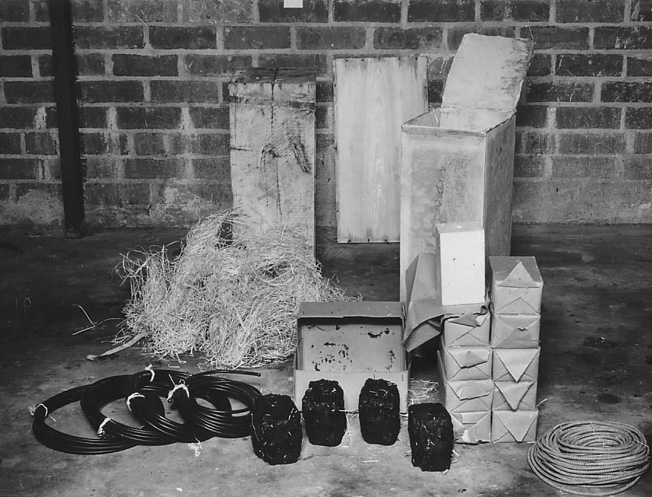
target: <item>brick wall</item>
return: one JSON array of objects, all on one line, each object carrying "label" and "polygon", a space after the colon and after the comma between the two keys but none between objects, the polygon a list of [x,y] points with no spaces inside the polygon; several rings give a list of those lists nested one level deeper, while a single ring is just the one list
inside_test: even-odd
[{"label": "brick wall", "polygon": [[[332,57],[430,53],[429,99],[438,104],[448,68],[463,35],[468,32],[533,38],[537,48],[518,113],[514,219],[529,222],[650,222],[652,215],[652,0],[304,0],[304,9],[284,9],[280,0],[72,0],[81,106],[87,222],[104,225],[189,225],[203,214],[231,205],[228,139],[228,82],[242,70],[252,66],[297,66],[314,68],[318,75],[316,205],[318,227],[336,225],[334,175]],[[62,223],[62,214],[56,119],[52,94],[52,63],[47,0],[1,0],[0,9],[0,223]]]}]

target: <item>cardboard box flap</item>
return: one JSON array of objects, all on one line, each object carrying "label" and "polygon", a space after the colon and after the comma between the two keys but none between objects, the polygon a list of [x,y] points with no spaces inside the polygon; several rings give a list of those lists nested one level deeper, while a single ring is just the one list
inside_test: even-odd
[{"label": "cardboard box flap", "polygon": [[524,441],[533,426],[537,422],[538,416],[538,411],[534,410],[535,411],[493,411],[493,421],[494,425],[501,424],[505,431],[511,434],[516,441],[520,442]]},{"label": "cardboard box flap", "polygon": [[402,304],[399,302],[372,302],[356,301],[354,302],[301,302],[299,308],[297,315],[298,320],[315,317],[340,319],[345,318],[395,318],[402,321]]},{"label": "cardboard box flap", "polygon": [[493,349],[495,354],[501,361],[514,380],[518,382],[534,360],[538,358],[540,352],[540,348],[535,348],[531,349]]},{"label": "cardboard box flap", "polygon": [[495,382],[495,386],[502,394],[509,405],[513,410],[517,410],[520,403],[525,396],[536,383],[532,381],[524,381],[522,382]]},{"label": "cardboard box flap", "polygon": [[446,350],[448,354],[455,362],[459,368],[470,368],[488,362],[492,353],[491,348],[488,347],[484,348],[458,347],[451,347]]},{"label": "cardboard box flap", "polygon": [[496,256],[491,256],[489,259],[492,271],[494,284],[504,287],[525,288],[540,288],[544,285],[535,257],[530,256],[524,257]]},{"label": "cardboard box flap", "polygon": [[465,35],[455,56],[447,78],[442,100],[442,107],[493,109],[497,111],[515,111],[528,67],[533,54],[533,44],[531,40],[482,35],[470,33]]}]

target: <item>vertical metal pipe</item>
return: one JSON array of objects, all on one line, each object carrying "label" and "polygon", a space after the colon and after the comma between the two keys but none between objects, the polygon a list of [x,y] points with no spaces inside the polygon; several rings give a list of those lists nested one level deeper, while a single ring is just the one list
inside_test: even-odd
[{"label": "vertical metal pipe", "polygon": [[70,0],[49,0],[49,5],[53,54],[54,82],[59,138],[60,159],[64,212],[65,236],[70,239],[83,237],[85,220],[83,178],[79,125],[79,114],[77,104],[76,77],[76,69]]}]

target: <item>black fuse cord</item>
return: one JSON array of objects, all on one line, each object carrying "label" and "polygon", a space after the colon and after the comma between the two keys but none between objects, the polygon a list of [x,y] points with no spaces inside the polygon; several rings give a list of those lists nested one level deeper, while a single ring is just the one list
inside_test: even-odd
[{"label": "black fuse cord", "polygon": [[51,397],[34,408],[33,415],[32,430],[37,440],[49,448],[65,453],[81,455],[96,455],[114,453],[136,446],[135,442],[123,439],[103,438],[90,438],[76,436],[58,431],[46,423],[46,419],[59,409],[67,405],[80,401],[85,392],[89,390],[92,385],[83,385],[60,393]]},{"label": "black fuse cord", "polygon": [[[255,386],[213,375],[220,374],[236,374],[261,376],[259,372],[216,370],[195,374],[173,370],[154,370],[149,368],[132,375],[121,375],[104,378],[94,383],[70,389],[53,396],[35,407],[32,412],[33,417],[32,428],[36,439],[47,447],[62,452],[81,455],[96,455],[117,452],[139,445],[164,445],[176,442],[192,442],[203,441],[215,436],[227,438],[245,437],[251,434],[251,410],[255,401],[262,394]],[[97,438],[75,436],[55,429],[46,420],[55,411],[75,402],[79,403],[90,424],[98,434]],[[112,402],[126,398],[126,405],[144,425],[140,427],[131,426],[114,420],[102,413],[102,409]],[[185,422],[179,423],[166,417],[161,397],[166,397],[178,409]],[[245,407],[232,409],[231,399],[242,403]],[[204,399],[209,405],[198,404],[197,399]]]},{"label": "black fuse cord", "polygon": [[[164,434],[148,425],[136,427],[121,423],[112,419],[101,412],[102,408],[115,401],[126,399],[132,374],[104,378],[94,383],[83,395],[80,402],[81,408],[89,421],[100,437],[128,440],[140,445],[155,446],[165,445],[177,442],[176,438]],[[165,410],[160,398],[156,395],[146,397],[151,404],[151,408],[160,415],[164,415]]]},{"label": "black fuse cord", "polygon": [[190,377],[188,373],[166,370],[145,370],[133,375],[129,382],[129,394],[126,401],[128,409],[133,412],[136,417],[164,435],[174,438],[179,442],[191,443],[205,441],[212,437],[212,433],[187,421],[182,423],[172,420],[166,416],[159,413],[152,407],[152,396],[167,397],[174,388],[184,385],[183,381]]},{"label": "black fuse cord", "polygon": [[[172,398],[182,417],[218,437],[225,438],[237,438],[249,436],[251,432],[251,413],[255,400],[263,394],[254,386],[246,383],[219,377],[212,376],[218,373],[240,374],[261,376],[259,373],[243,371],[214,370],[194,375],[185,380],[185,388],[177,388],[172,393]],[[241,402],[245,407],[232,410],[230,402],[225,408],[212,400],[216,395],[219,399],[222,396]],[[211,403],[213,407],[201,405],[197,402],[197,398],[204,399]]]}]

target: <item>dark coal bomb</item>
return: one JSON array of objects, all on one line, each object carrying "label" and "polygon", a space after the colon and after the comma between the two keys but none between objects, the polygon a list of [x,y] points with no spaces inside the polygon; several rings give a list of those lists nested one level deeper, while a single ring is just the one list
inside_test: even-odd
[{"label": "dark coal bomb", "polygon": [[252,443],[255,454],[266,462],[271,465],[295,463],[299,458],[301,453],[302,436],[301,415],[290,397],[286,395],[268,394],[260,397],[255,401],[252,411]]},{"label": "dark coal bomb", "polygon": [[454,436],[451,416],[441,403],[425,403],[412,405],[408,409],[408,431],[410,439],[413,466],[418,467],[425,471],[434,471],[443,472],[450,468],[454,443]]},{"label": "dark coal bomb", "polygon": [[337,381],[323,380],[311,381],[302,400],[302,411],[306,433],[311,444],[325,446],[335,446],[339,445],[346,431],[346,414],[344,410],[344,394],[343,390]]},{"label": "dark coal bomb", "polygon": [[358,410],[361,433],[364,440],[369,444],[391,445],[396,442],[400,429],[400,396],[397,385],[382,379],[368,379],[362,389],[359,398]]}]

